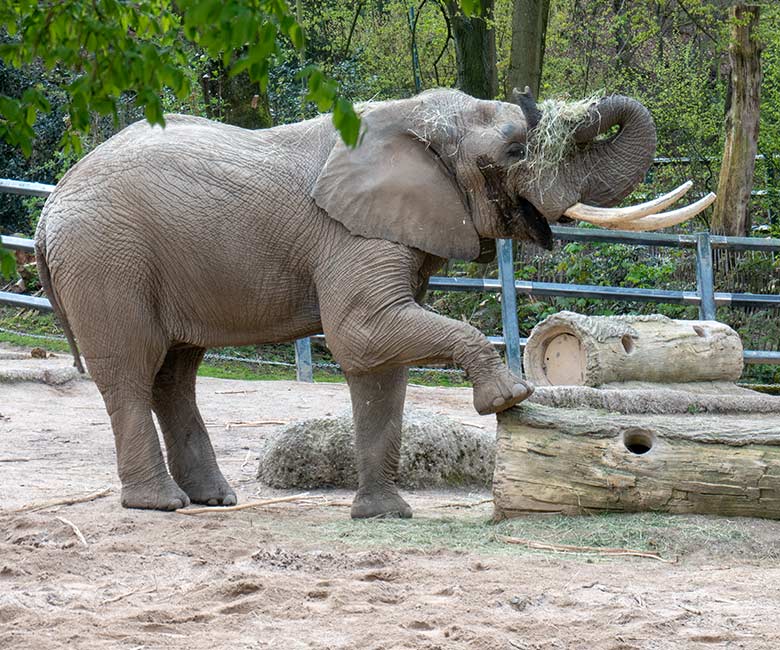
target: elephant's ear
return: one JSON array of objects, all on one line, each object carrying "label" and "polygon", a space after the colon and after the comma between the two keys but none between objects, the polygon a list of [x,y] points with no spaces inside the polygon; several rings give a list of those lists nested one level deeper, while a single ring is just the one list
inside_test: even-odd
[{"label": "elephant's ear", "polygon": [[432,147],[423,142],[411,132],[415,126],[408,116],[412,114],[405,102],[395,102],[373,109],[362,116],[363,132],[359,146],[350,150],[340,139],[332,150],[313,188],[312,196],[317,204],[355,235],[384,239],[404,244],[444,258],[475,259],[480,253],[479,239],[461,191],[454,178]]}]

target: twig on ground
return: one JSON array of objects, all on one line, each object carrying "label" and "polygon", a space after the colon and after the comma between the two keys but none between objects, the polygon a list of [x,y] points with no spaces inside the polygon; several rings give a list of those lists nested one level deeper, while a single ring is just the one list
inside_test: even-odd
[{"label": "twig on ground", "polygon": [[246,456],[240,467],[240,469],[244,474],[243,470],[249,463],[252,458],[252,450],[248,451]]},{"label": "twig on ground", "polygon": [[436,508],[470,508],[493,502],[492,498],[486,499],[475,502],[458,502],[446,503],[436,506]]},{"label": "twig on ground", "polygon": [[215,394],[244,394],[260,392],[257,390],[227,390],[225,391],[215,391]]},{"label": "twig on ground", "polygon": [[157,591],[157,586],[143,590],[134,590],[109,599],[107,599],[102,602],[102,605],[105,605],[117,602],[133,595],[142,594],[152,593]]},{"label": "twig on ground", "polygon": [[534,550],[545,550],[557,552],[588,553],[613,557],[626,556],[632,556],[652,559],[667,563],[674,563],[674,560],[668,560],[657,554],[643,551],[621,548],[597,547],[567,545],[546,543],[520,538],[497,535],[496,539],[503,542],[511,544],[521,545]]},{"label": "twig on ground", "polygon": [[42,459],[24,458],[14,458],[8,457],[10,458],[0,458],[0,463],[23,462],[29,462],[33,460],[40,460]]},{"label": "twig on ground", "polygon": [[242,428],[255,427],[269,425],[282,425],[287,424],[287,421],[277,420],[262,420],[260,421],[230,421],[225,423],[225,427],[228,431],[232,428]]},{"label": "twig on ground", "polygon": [[289,502],[310,498],[319,498],[306,493],[296,495],[269,499],[241,504],[233,506],[220,507],[187,508],[175,510],[175,512],[186,515],[209,514],[215,514],[227,512],[233,512],[246,509],[270,505],[278,503]]},{"label": "twig on ground", "polygon": [[477,424],[468,422],[463,420],[459,420],[460,423],[466,426],[482,429],[484,430],[486,427],[482,425]]},{"label": "twig on ground", "polygon": [[72,529],[72,530],[78,539],[84,547],[88,547],[88,544],[84,536],[79,529],[74,523],[67,519],[60,517],[54,517],[59,521]]},{"label": "twig on ground", "polygon": [[81,496],[70,497],[48,501],[28,504],[12,511],[16,513],[37,511],[57,506],[88,502],[106,496],[113,491],[110,487],[100,491]]}]

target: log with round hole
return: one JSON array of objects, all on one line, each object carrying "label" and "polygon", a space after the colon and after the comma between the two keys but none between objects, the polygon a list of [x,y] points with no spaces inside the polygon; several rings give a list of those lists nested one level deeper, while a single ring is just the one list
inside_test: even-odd
[{"label": "log with round hole", "polygon": [[565,311],[552,315],[538,324],[531,332],[524,353],[524,366],[527,377],[537,386],[567,385],[600,386],[611,383],[636,381],[672,384],[692,382],[737,381],[743,371],[743,349],[739,335],[727,325],[713,321],[674,320],[660,315],[644,316],[591,317]]},{"label": "log with round hole", "polygon": [[[780,427],[777,414],[780,410],[780,398],[766,396],[765,413],[724,412],[733,408],[733,393],[723,394],[722,412],[657,414],[666,394],[647,401],[647,413],[618,413],[583,407],[572,398],[562,409],[527,403],[497,414],[496,462],[493,485],[494,517],[498,520],[532,513],[591,514],[603,512],[655,511],[677,513],[705,513],[729,516],[750,516],[780,519]],[[635,404],[634,390],[601,390],[600,393],[625,393],[625,404]],[[733,387],[747,401],[757,399],[752,392]],[[711,394],[708,403],[717,402],[717,393]],[[562,394],[558,402],[566,403],[568,395]],[[566,392],[561,387],[541,390]]]}]

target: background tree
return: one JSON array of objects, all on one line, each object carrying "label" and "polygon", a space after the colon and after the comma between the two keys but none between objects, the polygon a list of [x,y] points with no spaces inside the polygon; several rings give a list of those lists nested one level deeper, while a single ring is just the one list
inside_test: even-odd
[{"label": "background tree", "polygon": [[475,3],[477,15],[468,16],[457,2],[451,0],[447,2],[457,62],[457,87],[476,98],[493,99],[497,93],[496,44],[493,24],[494,0],[479,0]]},{"label": "background tree", "polygon": [[522,90],[527,86],[531,89],[534,97],[539,99],[550,0],[514,0],[512,14],[510,59],[504,86],[504,96],[509,98],[514,88]]},{"label": "background tree", "polygon": [[760,10],[757,5],[736,5],[730,9],[731,37],[729,45],[729,77],[725,125],[726,133],[718,185],[718,197],[714,206],[712,230],[717,233],[733,236],[743,236],[749,233],[751,224],[750,204],[759,134],[761,74],[761,46],[758,40],[758,29]]}]

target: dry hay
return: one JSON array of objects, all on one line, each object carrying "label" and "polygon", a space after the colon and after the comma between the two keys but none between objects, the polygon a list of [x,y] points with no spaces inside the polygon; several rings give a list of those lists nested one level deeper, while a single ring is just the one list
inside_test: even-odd
[{"label": "dry hay", "polygon": [[[487,486],[492,479],[495,453],[495,433],[491,430],[483,430],[467,427],[448,417],[421,410],[404,412],[399,482],[402,487],[413,488],[472,485]],[[353,488],[357,487],[357,477],[352,416],[346,414],[339,417],[317,418],[306,420],[287,427],[267,441],[260,455],[258,479],[275,488],[303,488],[334,487]]]},{"label": "dry hay", "polygon": [[541,114],[541,119],[530,135],[526,158],[515,164],[524,166],[530,173],[531,183],[536,185],[540,191],[548,189],[554,184],[563,159],[567,156],[574,146],[574,133],[584,123],[592,108],[603,96],[604,92],[597,92],[587,98],[576,101],[568,101],[564,99],[548,99],[537,104]]}]

